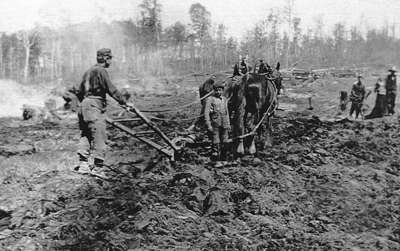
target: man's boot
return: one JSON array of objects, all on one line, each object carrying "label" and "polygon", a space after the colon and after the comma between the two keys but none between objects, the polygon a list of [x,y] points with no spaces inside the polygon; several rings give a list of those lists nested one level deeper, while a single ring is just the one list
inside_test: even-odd
[{"label": "man's boot", "polygon": [[104,166],[104,161],[103,159],[95,158],[94,159],[94,167],[92,168],[103,168]]},{"label": "man's boot", "polygon": [[225,161],[222,161],[226,159],[225,148],[226,147],[222,144],[218,144],[218,150],[216,162],[214,166],[216,168],[220,168],[224,166],[225,165]]},{"label": "man's boot", "polygon": [[210,159],[213,161],[215,161],[219,160],[220,151],[220,147],[219,144],[212,144],[211,149],[211,155]]},{"label": "man's boot", "polygon": [[106,174],[105,173],[102,169],[104,166],[104,159],[94,158],[94,164],[90,169],[92,174],[97,176],[106,178]]},{"label": "man's boot", "polygon": [[89,163],[88,158],[80,154],[78,154],[79,158],[79,164],[78,166],[74,168],[74,170],[79,172],[80,173],[86,173],[90,172],[90,167]]}]

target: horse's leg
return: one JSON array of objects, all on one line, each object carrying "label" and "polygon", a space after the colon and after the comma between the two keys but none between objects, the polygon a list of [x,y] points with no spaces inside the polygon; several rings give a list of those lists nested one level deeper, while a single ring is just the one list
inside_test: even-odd
[{"label": "horse's leg", "polygon": [[233,112],[235,109],[235,108],[232,101],[230,99],[228,102],[228,109],[229,117],[231,120]]},{"label": "horse's leg", "polygon": [[255,135],[252,135],[251,137],[251,141],[249,149],[249,154],[253,155],[254,154],[256,153],[255,137]]},{"label": "horse's leg", "polygon": [[[252,129],[252,122],[254,115],[247,110],[245,110],[243,122],[244,124],[243,130],[244,134],[250,133]],[[251,141],[251,136],[249,136],[243,139],[245,155],[249,153],[249,148]]]},{"label": "horse's leg", "polygon": [[[277,95],[276,102],[276,109],[279,109],[279,98]],[[275,112],[271,115],[274,116],[275,116]],[[278,93],[278,95],[279,95],[279,94]]]},{"label": "horse's leg", "polygon": [[[235,126],[236,130],[235,137],[236,137],[240,136],[244,134],[244,120],[245,110],[243,105],[240,105],[236,111],[235,116]],[[242,155],[244,154],[244,147],[243,138],[239,138],[241,139],[238,139],[238,145],[236,151],[237,154]]]},{"label": "horse's leg", "polygon": [[[251,126],[251,130],[254,130],[258,122],[260,117],[259,114],[259,106],[257,103],[256,109],[253,114],[252,118],[251,122],[252,120]],[[249,154],[253,155],[254,154],[256,153],[256,146],[255,142],[256,136],[254,133],[251,137],[250,135],[251,138],[249,150]],[[259,131],[257,128],[257,132]]]},{"label": "horse's leg", "polygon": [[[247,107],[245,119],[246,118],[248,119],[244,121],[245,125],[246,133],[250,133],[254,130],[256,125],[259,118],[259,113],[258,115],[259,109],[259,104],[258,103],[254,104],[254,107]],[[254,134],[250,136],[249,136],[247,140],[248,151],[247,152],[252,155],[255,154],[256,150],[255,140],[255,136]]]},{"label": "horse's leg", "polygon": [[[242,134],[247,134],[249,131],[249,119],[251,119],[251,115],[245,108],[243,118],[243,129]],[[243,137],[243,142],[244,154],[248,154],[248,137],[244,138]]]},{"label": "horse's leg", "polygon": [[264,148],[269,147],[273,146],[272,145],[272,134],[271,136],[272,128],[272,122],[270,118],[271,117],[267,117],[267,125],[265,137]]}]

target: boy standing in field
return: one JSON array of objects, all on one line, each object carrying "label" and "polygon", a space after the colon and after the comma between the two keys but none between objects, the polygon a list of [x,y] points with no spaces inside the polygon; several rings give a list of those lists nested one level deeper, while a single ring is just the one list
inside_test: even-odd
[{"label": "boy standing in field", "polygon": [[366,94],[366,90],[364,85],[361,81],[362,77],[360,74],[357,77],[358,80],[353,84],[350,96],[350,101],[352,102],[350,110],[350,116],[351,118],[354,111],[355,113],[356,120],[361,113],[362,115],[361,111],[364,99],[365,99]]},{"label": "boy standing in field", "polygon": [[212,142],[212,153],[211,160],[225,160],[226,158],[227,149],[228,133],[231,129],[228,110],[227,105],[227,101],[223,94],[224,87],[222,83],[215,83],[214,86],[214,95],[209,97],[206,99],[205,110],[204,114],[208,132],[211,136]]}]

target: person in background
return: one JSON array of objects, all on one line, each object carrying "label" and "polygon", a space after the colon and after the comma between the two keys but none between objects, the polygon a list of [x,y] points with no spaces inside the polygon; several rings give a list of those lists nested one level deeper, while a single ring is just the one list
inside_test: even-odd
[{"label": "person in background", "polygon": [[395,109],[395,102],[397,91],[397,81],[396,74],[396,69],[394,66],[388,71],[390,72],[386,78],[385,85],[386,91],[386,95],[387,109],[389,114],[392,115],[395,113],[394,107]]},{"label": "person in background", "polygon": [[239,60],[238,62],[234,64],[233,69],[233,74],[232,76],[233,78],[237,76],[242,76],[241,72],[240,71],[240,65],[242,61],[242,56],[239,56]]},{"label": "person in background", "polygon": [[341,112],[343,112],[347,109],[347,105],[349,101],[348,96],[348,95],[347,91],[340,91],[339,97],[340,101],[339,107]]},{"label": "person in background", "polygon": [[247,60],[247,57],[243,57],[239,65],[239,71],[241,76],[242,74],[242,76],[246,74],[250,71]]},{"label": "person in background", "polygon": [[361,81],[362,77],[360,74],[357,77],[357,81],[353,84],[350,96],[350,101],[352,102],[350,110],[350,116],[351,118],[354,112],[355,112],[355,118],[357,119],[359,115],[360,115],[362,111],[361,111],[366,92],[366,90],[364,85]]},{"label": "person in background", "polygon": [[376,96],[376,100],[375,105],[373,109],[370,114],[369,114],[364,118],[369,119],[383,117],[387,112],[386,95],[386,91],[385,84],[382,78],[378,78],[377,82],[375,86],[374,91],[377,95]]},{"label": "person in background", "polygon": [[258,74],[264,74],[268,72],[267,66],[266,65],[263,61],[263,59],[261,59],[259,60],[260,64],[259,62]]}]

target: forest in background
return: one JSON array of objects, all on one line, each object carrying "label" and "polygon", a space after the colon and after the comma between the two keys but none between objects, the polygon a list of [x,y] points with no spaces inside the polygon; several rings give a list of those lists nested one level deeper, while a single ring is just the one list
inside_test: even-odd
[{"label": "forest in background", "polygon": [[94,63],[96,50],[103,47],[111,48],[114,55],[112,73],[124,78],[140,78],[146,76],[165,76],[185,74],[193,72],[214,72],[222,70],[229,70],[241,55],[248,55],[250,64],[263,57],[270,65],[280,61],[285,68],[296,67],[310,69],[329,67],[358,67],[362,66],[381,67],[399,63],[400,55],[400,40],[395,33],[395,25],[388,24],[378,29],[370,29],[363,32],[356,26],[348,27],[343,23],[336,23],[329,35],[324,32],[327,28],[321,18],[315,20],[315,25],[305,30],[301,29],[301,18],[294,14],[294,0],[287,0],[284,8],[271,10],[263,16],[257,17],[258,21],[253,29],[242,32],[246,34],[242,40],[227,36],[227,27],[223,24],[213,24],[211,15],[205,6],[198,3],[192,4],[188,11],[190,15],[190,23],[177,22],[172,25],[164,27],[161,17],[162,7],[159,0],[143,0],[139,7],[141,16],[136,20],[113,21],[109,23],[99,20],[93,20],[92,22],[66,25],[57,29],[37,26],[33,29],[0,34],[0,78],[16,80],[25,83],[47,82],[59,79],[75,81],[81,77],[86,68]]}]

